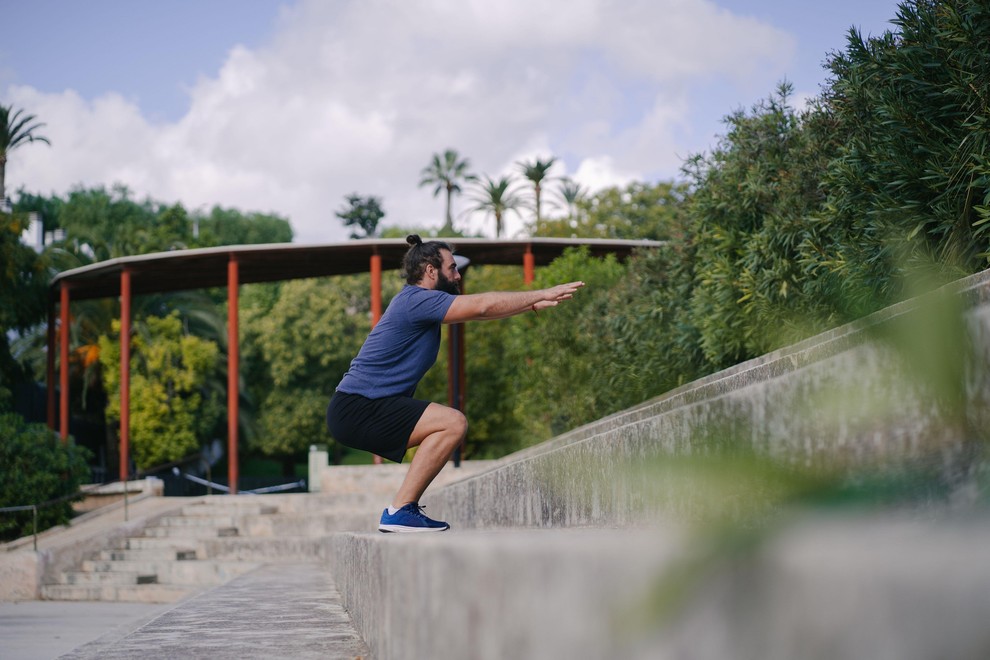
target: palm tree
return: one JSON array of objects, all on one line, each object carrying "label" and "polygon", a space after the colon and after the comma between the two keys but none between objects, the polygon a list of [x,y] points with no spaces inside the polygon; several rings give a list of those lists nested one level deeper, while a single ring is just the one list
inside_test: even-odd
[{"label": "palm tree", "polygon": [[578,202],[584,199],[587,195],[587,189],[579,183],[567,177],[560,178],[560,188],[556,191],[560,202],[555,205],[567,211],[569,217],[575,220],[579,220],[578,215],[579,211],[578,206]]},{"label": "palm tree", "polygon": [[43,142],[50,145],[49,139],[33,133],[46,124],[40,123],[31,124],[35,119],[35,115],[29,115],[21,118],[22,110],[14,111],[11,116],[12,106],[0,106],[0,205],[5,198],[5,171],[8,152],[23,144],[36,141]]},{"label": "palm tree", "polygon": [[501,177],[496,181],[486,175],[484,182],[479,182],[477,193],[472,197],[472,201],[476,202],[476,206],[472,207],[470,211],[480,211],[494,214],[496,225],[496,238],[500,237],[503,227],[503,215],[509,211],[518,211],[523,204],[523,200],[515,192],[510,190],[513,180],[509,177]]},{"label": "palm tree", "polygon": [[548,171],[556,160],[556,157],[550,157],[547,161],[543,161],[538,158],[532,162],[522,161],[517,163],[526,179],[533,183],[535,194],[535,204],[536,224],[539,225],[541,218],[541,183],[547,176]]},{"label": "palm tree", "polygon": [[455,150],[449,148],[442,154],[434,154],[431,163],[421,171],[420,187],[431,185],[435,185],[434,197],[438,196],[441,191],[446,191],[446,219],[442,233],[449,234],[453,232],[451,206],[453,193],[461,193],[460,182],[475,181],[476,177],[468,172],[470,165],[468,159],[461,159]]}]

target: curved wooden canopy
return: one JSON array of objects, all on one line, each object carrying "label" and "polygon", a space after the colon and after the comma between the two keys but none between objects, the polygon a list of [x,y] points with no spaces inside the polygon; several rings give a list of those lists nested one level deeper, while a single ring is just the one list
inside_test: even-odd
[{"label": "curved wooden canopy", "polygon": [[[238,423],[239,391],[238,288],[242,284],[371,272],[372,326],[381,315],[381,270],[399,268],[408,247],[404,239],[368,239],[318,245],[280,244],[230,246],[165,252],[118,258],[63,272],[54,277],[50,287],[48,338],[48,426],[56,428],[55,381],[55,305],[59,304],[61,328],[68,327],[71,301],[121,296],[120,478],[127,481],[129,474],[130,301],[136,295],[225,286],[228,290],[228,476],[232,495],[238,493]],[[539,238],[516,240],[459,239],[449,241],[456,253],[479,265],[523,265],[526,283],[532,280],[533,266],[548,264],[570,247],[586,246],[594,257],[612,254],[624,260],[636,249],[660,247],[662,242]],[[69,332],[60,336],[59,407],[60,435],[67,440],[69,432]],[[461,366],[449,373],[451,406],[464,409],[463,339],[450,342],[459,355],[451,360]]]},{"label": "curved wooden canopy", "polygon": [[[404,239],[364,239],[328,244],[275,244],[228,246],[164,252],[117,258],[62,272],[53,278],[50,288],[51,302],[57,302],[62,284],[70,285],[72,300],[120,296],[120,274],[125,268],[131,272],[132,295],[227,286],[228,264],[232,258],[239,262],[240,284],[368,272],[370,256],[380,254],[383,269],[398,269],[408,246]],[[662,242],[597,239],[568,239],[540,238],[513,240],[466,239],[447,239],[458,254],[468,258],[473,264],[514,265],[522,264],[525,253],[532,253],[534,265],[547,265],[568,247],[588,246],[591,254],[597,256],[612,254],[623,260],[635,249],[661,246]]]}]

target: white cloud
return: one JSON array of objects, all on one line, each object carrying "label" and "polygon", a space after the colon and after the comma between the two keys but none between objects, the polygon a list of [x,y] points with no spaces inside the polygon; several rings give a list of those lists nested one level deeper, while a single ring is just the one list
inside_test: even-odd
[{"label": "white cloud", "polygon": [[[234,48],[218,73],[191,87],[189,112],[176,123],[157,124],[143,117],[137,105],[115,94],[88,101],[71,92],[45,95],[25,86],[9,88],[6,96],[44,121],[53,147],[31,147],[15,153],[8,169],[8,183],[44,192],[66,192],[71,185],[124,182],[139,194],[165,201],[179,200],[191,208],[216,204],[289,216],[299,242],[342,240],[347,234],[333,214],[349,192],[382,196],[388,224],[440,226],[444,202],[416,184],[432,153],[451,147],[470,159],[476,171],[504,175],[523,157],[559,155],[559,169],[592,188],[624,184],[639,177],[676,176],[681,157],[699,146],[687,141],[696,86],[707,81],[771,88],[795,46],[787,35],[752,20],[738,18],[705,0],[628,1],[584,0],[563,4],[546,0],[505,0],[501,2],[333,2],[305,0],[282,12],[276,36],[263,49]],[[491,223],[475,219],[469,226],[491,232]]]}]

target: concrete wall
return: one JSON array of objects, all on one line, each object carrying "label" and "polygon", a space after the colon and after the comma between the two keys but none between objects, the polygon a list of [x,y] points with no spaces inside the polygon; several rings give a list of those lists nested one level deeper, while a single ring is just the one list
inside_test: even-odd
[{"label": "concrete wall", "polygon": [[[910,481],[915,501],[939,506],[973,499],[978,472],[985,468],[986,429],[990,429],[990,270],[947,287],[945,297],[908,301],[862,320],[724,371],[511,456],[477,476],[428,493],[424,500],[433,513],[459,527],[528,526],[544,527],[630,524],[647,515],[688,514],[700,505],[694,492],[680,490],[648,468],[663,459],[746,449],[784,464],[845,474],[852,480],[864,475],[884,475]],[[964,310],[965,327],[952,324],[954,306]]]}]

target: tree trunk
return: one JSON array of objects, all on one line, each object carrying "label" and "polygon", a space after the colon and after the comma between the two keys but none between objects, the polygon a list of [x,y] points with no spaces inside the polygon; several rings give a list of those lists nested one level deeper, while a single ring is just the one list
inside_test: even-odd
[{"label": "tree trunk", "polygon": [[541,221],[541,187],[539,183],[534,184],[535,192],[535,207],[536,221],[538,227]]},{"label": "tree trunk", "polygon": [[444,226],[444,234],[451,234],[453,231],[451,210],[452,198],[452,186],[448,185],[446,189],[447,194],[446,207],[446,222]]}]

